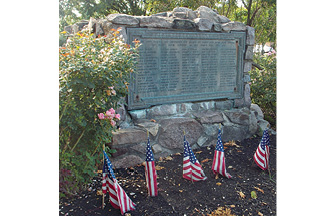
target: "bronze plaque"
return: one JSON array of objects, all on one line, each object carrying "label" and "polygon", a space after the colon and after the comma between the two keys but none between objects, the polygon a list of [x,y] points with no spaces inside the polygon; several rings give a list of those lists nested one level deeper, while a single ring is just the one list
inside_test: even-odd
[{"label": "bronze plaque", "polygon": [[231,99],[243,97],[243,61],[245,42],[245,32],[217,33],[207,32],[185,32],[161,30],[153,30],[141,28],[127,28],[128,43],[131,45],[136,38],[142,44],[139,49],[139,56],[136,72],[131,75],[131,79],[129,87],[129,92],[127,101],[129,110],[145,108],[155,105],[171,103],[190,102],[208,100],[226,98]]}]

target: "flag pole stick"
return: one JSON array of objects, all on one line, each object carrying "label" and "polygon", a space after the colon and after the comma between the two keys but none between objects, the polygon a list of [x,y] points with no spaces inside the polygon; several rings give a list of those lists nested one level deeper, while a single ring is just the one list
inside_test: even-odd
[{"label": "flag pole stick", "polygon": [[[150,196],[149,190],[149,186],[147,172],[146,171],[148,168],[147,169],[147,164],[145,160],[145,171],[146,182],[147,188],[148,196]],[[149,141],[149,132],[147,129],[147,137]]]},{"label": "flag pole stick", "polygon": [[[104,204],[105,196],[105,195],[103,192],[102,197],[102,209],[104,209],[104,208],[105,204],[104,206],[105,202]],[[105,150],[105,146],[103,143],[103,152]],[[103,154],[103,163],[105,159],[104,156],[104,152]],[[104,168],[103,169],[104,171]],[[102,174],[103,176],[103,173]]]},{"label": "flag pole stick", "polygon": [[[269,161],[270,159],[269,157],[268,164],[268,168],[269,176],[271,179],[270,165]],[[267,127],[266,129],[268,129],[266,130],[270,129],[270,125],[268,122]],[[268,156],[267,155],[267,157],[268,157]]]}]

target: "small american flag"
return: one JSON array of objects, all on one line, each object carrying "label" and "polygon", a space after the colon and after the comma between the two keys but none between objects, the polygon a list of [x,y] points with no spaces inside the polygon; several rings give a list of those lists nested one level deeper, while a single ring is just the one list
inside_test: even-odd
[{"label": "small american flag", "polygon": [[118,183],[113,171],[111,162],[110,161],[105,151],[103,151],[105,158],[104,163],[103,174],[105,174],[106,182],[108,181],[109,195],[110,204],[115,208],[117,209],[119,208],[121,212],[121,214],[123,214],[128,211],[133,210],[135,209],[135,205],[122,188]]},{"label": "small american flag", "polygon": [[212,169],[214,173],[215,174],[219,173],[220,174],[228,178],[229,178],[233,177],[228,173],[226,172],[226,168],[225,159],[224,150],[221,138],[221,130],[219,129],[218,133],[218,137],[216,147],[214,153],[214,155]]},{"label": "small american flag", "polygon": [[268,131],[266,128],[263,133],[263,135],[259,145],[254,155],[254,160],[257,165],[262,169],[265,170],[269,168],[269,154],[270,156],[269,147],[269,136]]},{"label": "small american flag", "polygon": [[145,173],[147,186],[149,194],[149,196],[157,196],[158,193],[157,188],[157,176],[155,166],[154,158],[152,150],[150,145],[150,141],[148,137],[148,140],[146,152],[146,160]]},{"label": "small american flag", "polygon": [[184,149],[183,168],[183,178],[194,181],[194,182],[202,180],[206,180],[207,178],[205,175],[199,162],[192,151],[192,150],[188,142],[188,140],[187,142],[184,135]]}]

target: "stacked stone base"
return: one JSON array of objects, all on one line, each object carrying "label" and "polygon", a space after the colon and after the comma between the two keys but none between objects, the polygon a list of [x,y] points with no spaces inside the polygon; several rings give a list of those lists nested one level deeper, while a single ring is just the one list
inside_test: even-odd
[{"label": "stacked stone base", "polygon": [[147,131],[149,132],[150,142],[155,158],[164,157],[174,153],[183,152],[183,132],[185,131],[187,140],[191,145],[193,149],[205,146],[216,145],[218,130],[220,125],[223,129],[222,140],[225,142],[232,140],[242,140],[250,137],[256,134],[262,135],[262,131],[267,127],[269,123],[263,119],[263,115],[261,110],[257,105],[253,104],[249,108],[245,107],[241,108],[233,108],[231,101],[207,101],[209,102],[187,103],[174,104],[157,106],[147,109],[126,112],[126,109],[120,109],[119,112],[124,114],[124,118],[120,125],[119,131],[113,133],[113,142],[108,145],[118,151],[112,155],[112,162],[115,168],[126,167],[130,167],[142,163],[145,159],[146,155]]}]

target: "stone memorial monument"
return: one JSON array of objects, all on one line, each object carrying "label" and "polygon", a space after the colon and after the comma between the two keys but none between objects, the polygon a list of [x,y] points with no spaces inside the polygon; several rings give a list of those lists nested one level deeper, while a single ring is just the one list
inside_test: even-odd
[{"label": "stone memorial monument", "polygon": [[152,148],[156,158],[183,151],[183,131],[186,130],[186,137],[193,148],[216,144],[218,128],[221,123],[223,130],[222,141],[237,140],[242,140],[262,131],[267,126],[268,122],[264,120],[261,109],[255,104],[251,104],[250,91],[250,72],[252,65],[253,49],[255,33],[254,28],[247,26],[240,22],[230,21],[227,17],[220,15],[214,10],[201,5],[196,11],[182,7],[178,7],[171,11],[148,16],[133,16],[122,14],[109,14],[106,19],[89,19],[64,28],[66,32],[75,33],[85,28],[97,35],[110,34],[111,29],[121,28],[120,33],[127,43],[132,44],[135,39],[140,41],[139,57],[136,72],[131,77],[128,95],[126,99],[127,106],[123,106],[116,111],[122,116],[118,131],[114,133],[113,141],[108,145],[118,151],[113,154],[112,161],[115,167],[127,167],[142,163],[145,159],[147,136],[147,131],[149,131]]}]

